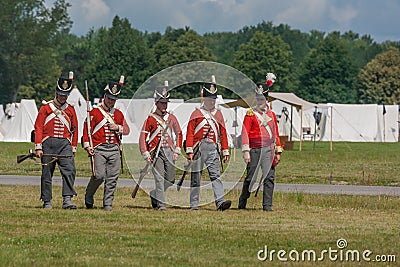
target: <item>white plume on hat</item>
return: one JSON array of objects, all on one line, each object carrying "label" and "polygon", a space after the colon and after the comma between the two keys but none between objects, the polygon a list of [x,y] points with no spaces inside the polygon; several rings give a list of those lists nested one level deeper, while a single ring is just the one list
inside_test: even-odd
[{"label": "white plume on hat", "polygon": [[270,80],[271,81],[274,83],[276,79],[276,78],[275,74],[271,73],[267,73],[266,76],[266,81]]},{"label": "white plume on hat", "polygon": [[122,75],[120,76],[119,85],[122,86],[123,86],[124,82],[124,76]]}]

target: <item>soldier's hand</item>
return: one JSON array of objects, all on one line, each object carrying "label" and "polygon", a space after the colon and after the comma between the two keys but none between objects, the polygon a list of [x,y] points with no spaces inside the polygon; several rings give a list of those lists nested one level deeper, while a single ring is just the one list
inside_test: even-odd
[{"label": "soldier's hand", "polygon": [[246,164],[250,163],[251,160],[249,151],[245,151],[244,153],[243,151],[243,158]]},{"label": "soldier's hand", "polygon": [[117,124],[113,123],[108,123],[108,126],[110,130],[114,131],[118,131],[118,129],[119,129]]},{"label": "soldier's hand", "polygon": [[193,153],[186,154],[188,155],[188,160],[191,161],[193,160]]},{"label": "soldier's hand", "polygon": [[36,150],[36,156],[39,158],[41,158],[43,154],[43,151],[41,149],[37,149],[39,150]]},{"label": "soldier's hand", "polygon": [[281,154],[279,153],[275,155],[276,166],[277,165],[280,163]]},{"label": "soldier's hand", "polygon": [[176,161],[178,159],[179,155],[177,153],[173,153],[173,161]]},{"label": "soldier's hand", "polygon": [[90,156],[93,156],[94,154],[94,149],[90,146],[88,147],[85,148],[85,149]]},{"label": "soldier's hand", "polygon": [[152,163],[153,161],[151,157],[151,155],[149,155],[146,159],[146,160],[148,163]]},{"label": "soldier's hand", "polygon": [[229,161],[229,157],[231,156],[227,155],[224,155],[223,158],[223,163],[227,163]]}]

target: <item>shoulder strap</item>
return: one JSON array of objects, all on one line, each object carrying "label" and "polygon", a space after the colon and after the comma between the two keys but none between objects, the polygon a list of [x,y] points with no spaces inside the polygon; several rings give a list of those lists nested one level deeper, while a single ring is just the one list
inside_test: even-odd
[{"label": "shoulder strap", "polygon": [[[46,125],[50,120],[56,117],[63,123],[70,133],[71,133],[70,127],[70,123],[68,121],[64,116],[64,112],[60,111],[62,110],[57,109],[53,103],[54,102],[50,102],[49,105],[52,111],[52,112],[46,119],[44,124]],[[64,109],[69,105],[67,103]]]},{"label": "shoulder strap", "polygon": [[[218,144],[219,131],[219,127],[218,123],[215,119],[213,115],[215,115],[216,112],[214,112],[214,114],[207,112],[201,109],[199,109],[202,114],[203,114],[204,118],[202,122],[197,126],[195,130],[195,134],[208,122],[210,126],[214,132],[216,136],[216,141]],[[198,126],[203,125],[200,127]],[[197,128],[197,132],[196,130]]]},{"label": "shoulder strap", "polygon": [[266,129],[268,133],[271,138],[273,137],[272,132],[268,124],[263,122],[265,121],[265,120],[260,113],[256,111],[256,112],[253,113],[257,116],[258,119],[261,123]]},{"label": "shoulder strap", "polygon": [[162,120],[160,117],[153,113],[149,114],[149,117],[152,117],[160,124],[150,137],[148,141],[149,142],[150,142],[157,136],[160,131],[163,131],[165,135],[166,132],[171,138],[172,140],[172,129],[168,125],[170,122],[170,120],[168,120],[170,114],[168,113],[167,113]]}]

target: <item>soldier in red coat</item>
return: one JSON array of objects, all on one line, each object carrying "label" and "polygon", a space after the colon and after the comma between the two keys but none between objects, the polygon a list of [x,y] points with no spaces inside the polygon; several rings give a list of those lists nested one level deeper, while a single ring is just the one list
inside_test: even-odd
[{"label": "soldier in red coat", "polygon": [[153,208],[160,210],[166,210],[165,196],[164,192],[175,183],[175,162],[181,153],[182,139],[182,131],[177,119],[173,114],[167,111],[168,104],[170,95],[168,91],[168,81],[165,81],[164,86],[156,88],[154,95],[156,108],[154,112],[150,113],[143,125],[139,139],[139,145],[141,153],[145,161],[152,164],[152,170],[155,181],[155,189],[150,192],[151,203]]},{"label": "soldier in red coat", "polygon": [[263,169],[260,184],[263,183],[263,210],[268,211],[272,211],[272,198],[274,186],[274,182],[275,166],[280,162],[280,155],[283,151],[280,142],[277,120],[274,112],[267,106],[269,88],[272,86],[276,78],[274,74],[268,72],[266,83],[261,83],[257,84],[256,93],[256,99],[257,103],[255,107],[249,109],[247,112],[243,122],[242,133],[242,147],[243,157],[247,165],[246,169],[247,173],[244,181],[241,195],[239,199],[238,209],[245,209],[250,194],[257,179],[259,168]]},{"label": "soldier in red coat", "polygon": [[[60,77],[58,80],[54,99],[41,107],[38,113],[35,123],[35,148],[37,157],[41,158],[42,165],[41,186],[41,195],[40,197],[43,202],[43,208],[52,209],[52,179],[56,164],[58,164],[62,177],[62,192],[63,200],[62,209],[76,209],[76,206],[72,204],[71,199],[76,193],[74,189],[74,185],[76,172],[74,160],[74,155],[77,149],[78,137],[78,123],[75,109],[66,102],[70,92],[72,90],[73,74],[71,71],[68,78]],[[51,154],[69,156],[56,159],[46,157],[42,157],[43,154]]]},{"label": "soldier in red coat", "polygon": [[88,128],[86,122],[84,126],[83,137],[83,146],[90,156],[94,155],[95,176],[92,176],[86,188],[85,201],[86,208],[91,209],[94,204],[94,195],[100,185],[104,182],[103,208],[107,211],[111,211],[114,198],[114,193],[117,185],[117,181],[119,176],[121,163],[121,155],[120,150],[122,135],[129,135],[130,129],[125,120],[123,113],[119,110],[114,108],[116,102],[124,82],[124,76],[121,77],[119,82],[109,82],[105,88],[103,101],[100,106],[93,108],[90,112],[90,130],[92,141],[92,147],[89,141]]},{"label": "soldier in red coat", "polygon": [[217,85],[215,80],[215,76],[212,76],[212,82],[203,84],[201,95],[204,98],[201,107],[192,112],[187,128],[186,141],[186,152],[190,161],[193,161],[191,175],[190,203],[190,207],[193,211],[198,209],[200,190],[200,181],[203,165],[206,164],[214,192],[216,208],[222,211],[230,208],[231,204],[230,200],[224,200],[224,191],[222,182],[220,179],[220,152],[222,155],[224,164],[229,160],[229,155],[227,134],[223,116],[221,111],[215,108],[215,104],[217,96]]}]

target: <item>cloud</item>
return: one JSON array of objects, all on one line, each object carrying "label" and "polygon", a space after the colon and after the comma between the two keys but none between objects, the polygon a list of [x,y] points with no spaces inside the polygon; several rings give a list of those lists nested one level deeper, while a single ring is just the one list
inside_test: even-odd
[{"label": "cloud", "polygon": [[76,34],[81,35],[86,34],[89,30],[91,28],[97,29],[103,26],[109,26],[112,18],[111,9],[103,0],[70,0],[71,7],[69,8],[69,12],[73,25],[71,31]]},{"label": "cloud", "polygon": [[316,29],[326,17],[329,6],[329,0],[294,0],[296,1],[291,1],[281,8],[276,10],[276,14],[274,17],[273,22],[276,24],[287,24],[295,28],[299,28]]},{"label": "cloud", "polygon": [[293,29],[298,29],[304,32],[315,30],[326,32],[351,30],[361,34],[370,34],[374,39],[385,36],[394,36],[394,40],[400,41],[400,36],[397,26],[400,22],[400,3],[396,0],[355,0],[351,1],[337,0],[283,0],[277,1],[269,0],[126,0],[68,0],[73,5],[69,10],[73,25],[72,32],[79,35],[85,35],[91,27],[97,29],[102,26],[111,27],[113,17],[117,15],[121,18],[127,18],[133,27],[141,31],[156,32],[164,32],[167,26],[175,28],[181,28],[188,26],[201,34],[206,33],[227,31],[234,32],[246,26],[253,26],[263,21],[272,21],[273,25],[286,24]]},{"label": "cloud", "polygon": [[357,9],[352,6],[348,5],[349,6],[341,7],[336,7],[334,6],[330,7],[329,13],[332,20],[336,22],[336,23],[340,28],[344,28],[348,29],[351,25],[353,20],[357,17],[358,14]]},{"label": "cloud", "polygon": [[84,14],[86,14],[85,19],[89,22],[95,22],[102,18],[106,16],[110,13],[110,9],[104,1],[100,0],[82,0],[84,1],[80,1]]}]

